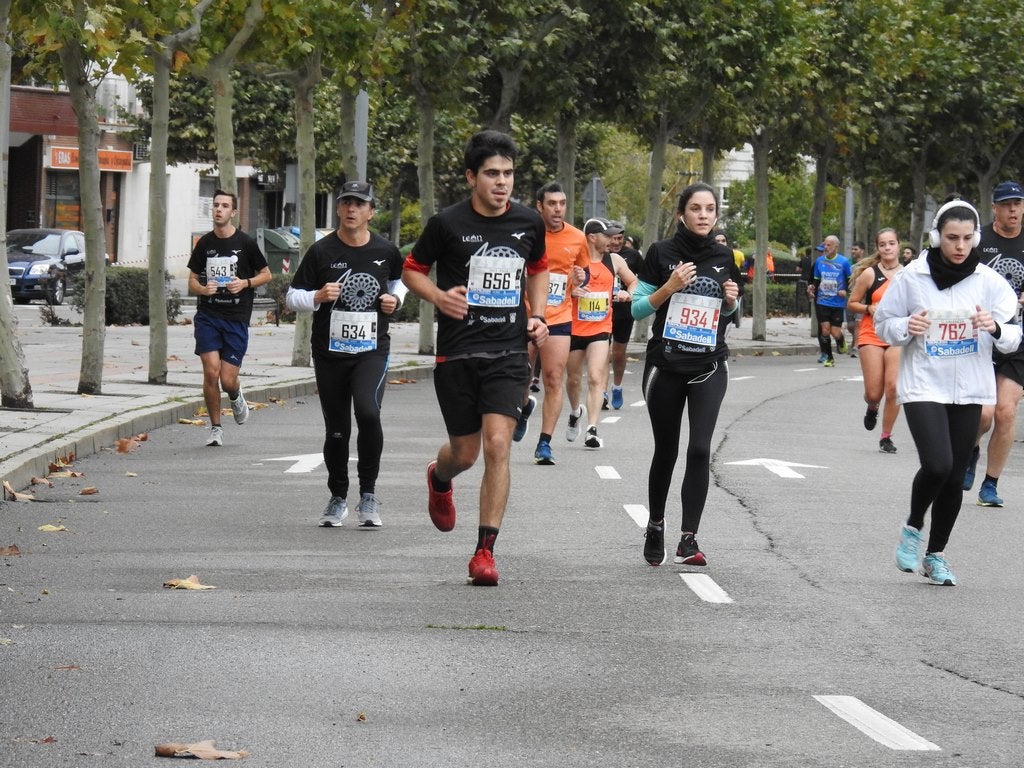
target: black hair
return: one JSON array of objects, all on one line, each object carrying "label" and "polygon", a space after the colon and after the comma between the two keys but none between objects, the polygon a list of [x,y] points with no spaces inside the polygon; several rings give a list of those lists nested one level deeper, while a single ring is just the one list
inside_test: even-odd
[{"label": "black hair", "polygon": [[684,189],[680,196],[678,205],[677,212],[682,213],[685,209],[686,205],[695,193],[703,191],[711,193],[714,198],[716,206],[716,211],[719,206],[719,200],[718,195],[714,188],[705,182],[695,182]]},{"label": "black hair", "polygon": [[556,181],[551,181],[540,187],[536,192],[535,197],[535,201],[542,204],[547,194],[564,193],[564,189],[560,183]]},{"label": "black hair", "polygon": [[510,136],[502,132],[491,130],[483,130],[473,135],[467,143],[464,154],[464,170],[469,171],[476,174],[483,163],[488,159],[494,156],[506,157],[514,162],[518,154],[518,148]]},{"label": "black hair", "polygon": [[213,194],[212,199],[216,199],[216,197],[221,196],[228,196],[232,201],[232,209],[235,210],[238,208],[238,199],[236,194],[231,192],[226,191],[221,189],[216,189]]},{"label": "black hair", "polygon": [[957,203],[961,203],[951,205],[943,212],[936,222],[935,229],[941,231],[946,222],[951,220],[960,221],[970,221],[976,229],[980,227],[980,222],[977,214],[974,208],[964,201],[958,198],[954,198],[948,202]]},{"label": "black hair", "polygon": [[862,251],[866,249],[866,246],[864,241],[860,240],[855,240],[852,245],[860,248]]}]

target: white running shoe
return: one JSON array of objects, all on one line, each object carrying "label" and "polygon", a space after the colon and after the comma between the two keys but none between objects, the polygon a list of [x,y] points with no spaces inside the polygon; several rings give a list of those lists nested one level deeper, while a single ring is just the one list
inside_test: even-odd
[{"label": "white running shoe", "polygon": [[319,519],[319,526],[324,527],[340,527],[348,514],[347,504],[345,499],[341,497],[332,496],[327,506]]},{"label": "white running shoe", "polygon": [[206,443],[207,446],[223,446],[223,428],[219,425],[215,425],[211,427],[209,438]]},{"label": "white running shoe", "polygon": [[379,502],[373,493],[363,493],[356,510],[360,528],[382,528],[382,521],[379,514]]},{"label": "white running shoe", "polygon": [[249,414],[249,407],[243,394],[240,389],[237,396],[234,400],[229,399],[235,423],[241,425],[247,421]]},{"label": "white running shoe", "polygon": [[581,431],[582,426],[587,422],[587,410],[586,406],[581,404],[579,407],[579,414],[570,413],[565,435],[568,442],[572,442],[577,439]]}]

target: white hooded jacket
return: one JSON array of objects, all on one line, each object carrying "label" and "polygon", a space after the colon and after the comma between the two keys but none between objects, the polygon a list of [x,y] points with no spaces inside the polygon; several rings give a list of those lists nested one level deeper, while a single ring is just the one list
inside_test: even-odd
[{"label": "white hooded jacket", "polygon": [[[900,404],[911,402],[935,402],[949,404],[995,404],[996,388],[992,357],[993,347],[1004,353],[1014,352],[1021,342],[1021,327],[1015,323],[1018,305],[1016,295],[1004,278],[989,267],[979,264],[975,272],[949,288],[940,290],[932,278],[926,254],[922,254],[895,277],[875,310],[874,323],[877,335],[888,344],[903,347],[897,385],[897,399]],[[976,346],[972,352],[961,354],[952,346],[942,350],[929,343],[928,335],[912,336],[907,329],[910,315],[927,309],[933,329],[937,329],[936,316],[945,310],[957,310],[968,315],[974,315],[978,307],[988,310],[1000,329],[998,340],[983,329],[976,332]],[[964,330],[971,336],[969,319]]]}]

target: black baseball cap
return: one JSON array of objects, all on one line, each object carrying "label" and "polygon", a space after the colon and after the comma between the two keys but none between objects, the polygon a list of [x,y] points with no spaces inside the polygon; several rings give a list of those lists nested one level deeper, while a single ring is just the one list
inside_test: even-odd
[{"label": "black baseball cap", "polygon": [[344,183],[338,196],[336,201],[340,201],[345,198],[353,198],[369,202],[373,202],[373,185],[367,182],[357,181],[349,181]]}]

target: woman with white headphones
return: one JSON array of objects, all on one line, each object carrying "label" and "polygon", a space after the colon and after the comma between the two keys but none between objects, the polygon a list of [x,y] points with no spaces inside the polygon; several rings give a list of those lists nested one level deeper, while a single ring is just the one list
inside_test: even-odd
[{"label": "woman with white headphones", "polygon": [[[897,400],[902,406],[922,464],[913,481],[909,515],[896,550],[896,565],[903,571],[919,570],[932,584],[954,586],[957,581],[943,554],[962,503],[961,481],[977,434],[982,405],[995,403],[996,391],[991,359],[993,347],[1006,353],[1016,349],[1021,338],[1021,327],[1011,323],[1017,308],[1016,296],[1003,277],[979,262],[980,220],[974,206],[956,198],[938,208],[929,235],[931,247],[896,276],[874,312],[874,325],[880,338],[890,344],[904,347],[897,384]],[[925,514],[931,507],[931,525],[922,561],[920,557]]]}]

